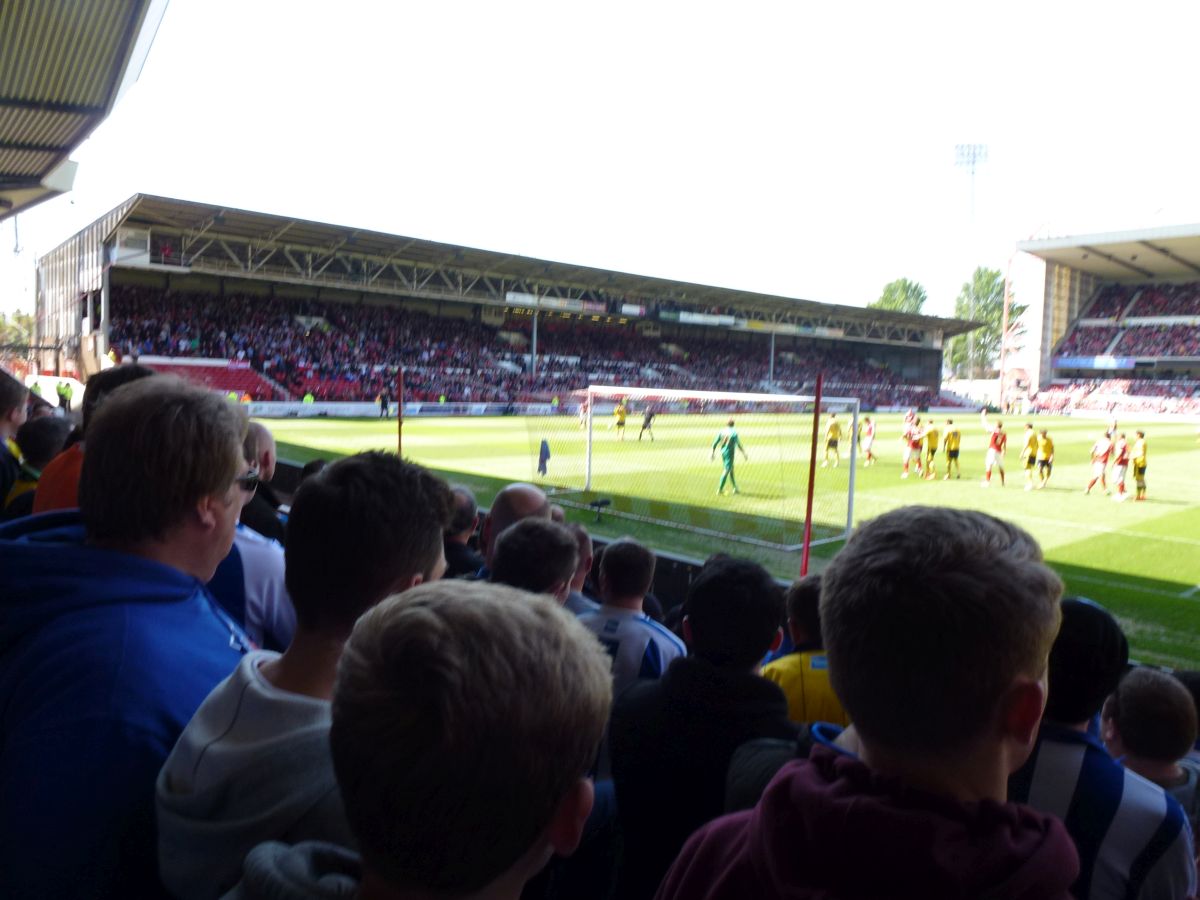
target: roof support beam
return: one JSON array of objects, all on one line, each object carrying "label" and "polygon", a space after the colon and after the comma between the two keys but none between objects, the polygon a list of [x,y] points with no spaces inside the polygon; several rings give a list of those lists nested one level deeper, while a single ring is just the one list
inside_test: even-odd
[{"label": "roof support beam", "polygon": [[217,243],[226,253],[234,264],[238,266],[239,268],[244,269],[245,267],[241,259],[238,257],[224,240],[219,240]]},{"label": "roof support beam", "polygon": [[1115,265],[1128,269],[1141,275],[1147,278],[1154,278],[1153,273],[1135,265],[1118,257],[1090,246],[1083,245],[1080,249],[1087,253],[1096,255],[1106,260]]},{"label": "roof support beam", "polygon": [[52,112],[88,116],[98,116],[103,115],[107,112],[104,107],[67,103],[0,96],[0,107],[45,112]]},{"label": "roof support beam", "polygon": [[1142,245],[1187,268],[1197,273],[1200,273],[1200,267],[1190,261],[1183,258],[1164,247],[1157,246],[1147,241],[1140,241]]}]

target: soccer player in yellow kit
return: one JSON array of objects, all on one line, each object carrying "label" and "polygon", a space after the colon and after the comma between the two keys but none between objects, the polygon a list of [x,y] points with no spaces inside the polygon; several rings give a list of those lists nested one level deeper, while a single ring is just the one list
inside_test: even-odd
[{"label": "soccer player in yellow kit", "polygon": [[619,440],[624,441],[625,437],[625,430],[627,414],[627,409],[624,398],[618,402],[613,412],[614,418],[614,425],[619,433]]},{"label": "soccer player in yellow kit", "polygon": [[838,466],[840,462],[839,442],[842,432],[842,425],[837,419],[836,413],[831,413],[827,426],[825,436],[825,454],[821,466],[828,467],[831,453],[834,459],[834,467]]},{"label": "soccer player in yellow kit", "polygon": [[944,447],[947,459],[947,470],[943,480],[950,480],[952,466],[956,473],[956,478],[961,478],[959,459],[961,436],[959,429],[954,424],[952,419],[947,419],[947,426],[944,437]]},{"label": "soccer player in yellow kit", "polygon": [[1136,486],[1136,492],[1135,501],[1144,501],[1146,497],[1146,487],[1145,476],[1147,465],[1147,447],[1144,432],[1138,429],[1131,456]]},{"label": "soccer player in yellow kit", "polygon": [[939,446],[940,432],[932,418],[923,433],[925,445],[924,450],[925,457],[926,479],[931,480],[936,477],[935,464],[935,459]]},{"label": "soccer player in yellow kit", "polygon": [[1041,429],[1036,440],[1037,446],[1036,459],[1039,482],[1037,486],[1040,490],[1045,487],[1051,474],[1054,455],[1054,441],[1049,437],[1046,429]]},{"label": "soccer player in yellow kit", "polygon": [[1024,437],[1024,445],[1021,452],[1021,459],[1024,468],[1026,482],[1024,490],[1029,491],[1033,489],[1034,475],[1037,457],[1038,441],[1037,434],[1032,423],[1026,423]]}]

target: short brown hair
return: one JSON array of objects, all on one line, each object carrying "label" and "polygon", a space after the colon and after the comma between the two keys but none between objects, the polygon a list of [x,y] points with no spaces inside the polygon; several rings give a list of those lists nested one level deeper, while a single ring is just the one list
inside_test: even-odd
[{"label": "short brown hair", "polygon": [[833,688],[863,737],[898,752],[943,752],[964,746],[980,735],[1014,676],[1041,677],[1060,621],[1061,579],[1043,563],[1040,547],[1028,533],[1012,524],[976,511],[914,506],[891,511],[860,526],[822,574],[820,617]]},{"label": "short brown hair", "polygon": [[289,514],[285,552],[286,584],[301,627],[345,637],[360,615],[418,574],[429,580],[443,553],[443,531],[452,514],[453,496],[445,482],[428,470],[388,452],[370,451],[340,459],[300,484]]},{"label": "short brown hair", "polygon": [[246,413],[213,392],[189,384],[174,376],[160,375],[126,384],[109,394],[89,424],[79,489],[80,508],[89,539],[126,542],[163,537],[168,530],[181,523],[202,497],[229,491],[242,465],[241,446],[246,426]]},{"label": "short brown hair", "polygon": [[1128,672],[1105,704],[1104,716],[1113,720],[1120,734],[1121,742],[1130,753],[1155,761],[1174,762],[1186,755],[1196,741],[1197,731],[1197,709],[1185,685],[1169,674],[1150,668],[1140,667]]},{"label": "short brown hair", "polygon": [[600,575],[612,595],[618,597],[644,596],[650,589],[653,583],[656,561],[654,553],[631,537],[623,537],[605,546],[600,561]]},{"label": "short brown hair", "polygon": [[0,370],[0,417],[6,416],[14,410],[19,408],[27,403],[29,391],[23,383],[3,370]]},{"label": "short brown hair", "polygon": [[550,592],[558,585],[570,581],[575,574],[578,558],[578,547],[575,537],[564,525],[542,518],[526,518],[517,522],[500,534],[496,541],[490,581],[538,593]]},{"label": "short brown hair", "polygon": [[347,816],[367,864],[391,885],[453,895],[473,893],[494,880],[526,852],[550,822],[558,805],[593,763],[611,705],[611,661],[597,640],[571,615],[549,599],[495,584],[449,580],[423,585],[384,601],[359,619],[341,658],[333,703],[331,748]]},{"label": "short brown hair", "polygon": [[823,646],[819,608],[821,589],[821,576],[816,574],[809,574],[794,582],[785,592],[785,605],[788,619],[798,628],[803,629],[809,641],[819,646]]}]

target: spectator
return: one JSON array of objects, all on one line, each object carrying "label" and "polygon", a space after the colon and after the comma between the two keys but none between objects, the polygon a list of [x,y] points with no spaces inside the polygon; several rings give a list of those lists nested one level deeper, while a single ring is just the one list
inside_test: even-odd
[{"label": "spectator", "polygon": [[796,723],[825,722],[847,725],[849,720],[830,683],[827,657],[824,653],[819,611],[821,577],[809,575],[793,584],[786,593],[787,625],[794,648],[792,652],[773,661],[763,668],[763,676],[781,687],[787,699],[789,719]]},{"label": "spectator", "polygon": [[241,448],[245,415],[212,393],[163,375],[114,390],[89,423],[77,511],[23,519],[0,527],[0,702],[6,711],[0,744],[0,897],[148,897],[160,895],[155,852],[154,779],[185,724],[211,689],[235,667],[247,645],[243,633],[218,610],[202,586],[229,550],[245,494]]},{"label": "spectator", "polygon": [[37,513],[78,507],[80,503],[79,487],[87,429],[101,402],[120,386],[155,374],[151,369],[134,364],[117,366],[92,375],[85,388],[82,406],[82,421],[74,443],[69,440],[67,448],[50,462],[42,471],[33,503],[33,511]]},{"label": "spectator", "polygon": [[1137,668],[1126,675],[1104,704],[1101,720],[1102,736],[1109,753],[1126,767],[1162,788],[1179,803],[1187,815],[1194,838],[1200,824],[1200,762],[1186,758],[1197,738],[1197,711],[1189,690],[1173,676],[1151,668]]},{"label": "spectator", "polygon": [[345,886],[349,897],[360,883],[388,896],[518,898],[523,885],[555,854],[570,854],[578,844],[592,800],[592,786],[585,776],[608,713],[612,693],[604,653],[572,617],[548,601],[500,585],[444,580],[387,600],[358,621],[340,665],[335,694],[331,744],[337,779],[362,859],[326,844],[306,843],[290,848],[275,842],[258,847],[245,861],[246,879],[229,897],[323,896],[331,882]]},{"label": "spectator", "polygon": [[507,528],[521,519],[532,517],[550,520],[550,505],[544,492],[535,486],[524,483],[512,483],[497,493],[482,526],[481,543],[485,564],[478,574],[482,578],[489,578],[496,538]]},{"label": "spectator", "polygon": [[859,748],[859,759],[844,749],[817,745],[808,759],[788,763],[771,783],[756,809],[725,816],[692,835],[660,887],[659,900],[806,897],[980,897],[1065,898],[1079,866],[1069,837],[1057,819],[1005,802],[1005,778],[1026,758],[1033,744],[1044,699],[1047,655],[1058,624],[1061,580],[1045,565],[1035,541],[1022,530],[979,512],[908,506],[861,525],[822,575],[820,614],[833,684],[855,726],[842,739]]},{"label": "spectator", "polygon": [[17,431],[16,443],[20,451],[21,462],[17,478],[8,494],[3,517],[7,519],[19,518],[32,513],[33,498],[41,471],[62,449],[72,426],[67,420],[56,417],[42,417],[26,421]]},{"label": "spectator", "polygon": [[470,541],[475,536],[479,522],[478,507],[474,495],[466,486],[455,485],[451,487],[454,497],[454,513],[444,535],[444,550],[447,563],[446,577],[453,578],[476,574],[484,565],[483,557],[470,547]]},{"label": "spectator", "polygon": [[550,594],[560,605],[565,603],[576,568],[578,551],[575,538],[566,527],[551,520],[528,518],[516,523],[503,531],[496,540],[490,581],[541,594]]},{"label": "spectator", "polygon": [[0,369],[0,497],[7,498],[20,473],[20,459],[10,444],[15,438],[19,429],[26,422],[28,390],[21,382]]},{"label": "spectator", "polygon": [[258,486],[254,495],[242,510],[241,523],[259,534],[283,544],[285,540],[284,526],[277,511],[281,503],[269,485],[274,476],[276,463],[276,445],[272,434],[264,425],[250,421],[244,446],[245,461],[258,473]]},{"label": "spectator", "polygon": [[[689,834],[723,813],[726,775],[734,751],[745,742],[762,736],[795,740],[797,729],[787,718],[787,701],[778,687],[757,675],[758,662],[782,639],[783,602],[778,584],[760,565],[742,560],[729,560],[707,566],[688,591],[684,631],[693,655],[673,661],[660,681],[638,681],[617,699],[609,731],[618,815],[625,838],[624,864],[619,877],[621,898],[650,898]],[[601,584],[607,602],[612,576],[604,577],[612,544],[601,559]]]},{"label": "spectator", "polygon": [[233,545],[206,586],[221,607],[245,632],[258,648],[281,651],[291,642],[296,624],[295,612],[286,587],[286,567],[283,547],[278,543],[239,523],[235,532]]},{"label": "spectator", "polygon": [[594,551],[592,539],[585,526],[579,523],[568,523],[567,527],[575,537],[578,553],[577,567],[570,584],[570,590],[565,605],[568,610],[577,615],[598,610],[600,605],[587,596],[584,589],[594,563]]},{"label": "spectator", "polygon": [[159,857],[165,885],[182,898],[217,897],[237,881],[245,854],[263,840],[352,842],[335,782],[328,747],[330,705],[338,658],[357,618],[388,595],[439,577],[445,568],[440,537],[451,510],[451,495],[442,481],[423,469],[387,453],[359,453],[336,463],[301,486],[291,511],[286,578],[298,618],[296,637],[283,655],[265,651],[251,653],[204,702],[179,739],[158,779]]},{"label": "spectator", "polygon": [[329,464],[327,460],[318,458],[309,461],[303,465],[300,475],[300,482],[302,483],[309,478],[323,471]]},{"label": "spectator", "polygon": [[1118,623],[1107,611],[1088,600],[1073,597],[1062,602],[1062,626],[1049,658],[1050,693],[1033,754],[1009,782],[1009,797],[1062,819],[1073,838],[1082,866],[1071,893],[1078,900],[1107,897],[1186,898],[1195,892],[1196,868],[1184,813],[1175,800],[1166,796],[1161,788],[1115,762],[1089,727],[1126,670],[1129,647]]}]

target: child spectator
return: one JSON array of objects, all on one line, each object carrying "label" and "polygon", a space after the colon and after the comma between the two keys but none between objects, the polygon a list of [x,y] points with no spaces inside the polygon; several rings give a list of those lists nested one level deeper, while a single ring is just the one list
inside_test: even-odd
[{"label": "child spectator", "polygon": [[820,614],[833,685],[856,729],[859,758],[833,747],[815,746],[809,759],[789,762],[770,784],[757,808],[720,818],[692,835],[659,889],[658,900],[743,898],[976,897],[1065,898],[1077,871],[1076,853],[1060,821],[1005,801],[1005,778],[1029,755],[1044,700],[1047,655],[1058,624],[1061,581],[1041,560],[1040,548],[1026,532],[979,512],[908,506],[862,524],[822,575]]},{"label": "child spectator", "polygon": [[[639,681],[617,699],[609,734],[618,814],[625,840],[619,895],[630,900],[650,897],[690,833],[724,811],[726,774],[735,749],[748,740],[765,737],[795,739],[797,729],[787,718],[787,701],[778,687],[756,674],[762,657],[782,639],[783,604],[780,588],[766,570],[753,562],[734,559],[707,566],[688,591],[683,629],[693,655],[674,661],[659,681]],[[604,567],[610,547],[601,559]]]},{"label": "child spectator", "polygon": [[330,740],[337,780],[362,858],[325,843],[264,844],[247,856],[244,882],[228,896],[234,899],[324,895],[340,886],[347,896],[474,897],[516,900],[525,884],[554,854],[569,855],[577,846],[593,799],[587,774],[609,710],[612,690],[605,653],[573,617],[549,600],[495,584],[446,579],[386,600],[358,620],[339,667]]},{"label": "child spectator", "polygon": [[234,672],[209,695],[181,736],[158,778],[159,856],[164,884],[181,898],[215,898],[237,881],[245,854],[260,842],[318,840],[352,844],[335,781],[329,749],[330,702],[340,652],[358,617],[388,595],[441,576],[443,569],[442,532],[449,519],[452,501],[447,486],[434,475],[391,454],[372,452],[341,459],[301,485],[290,513],[285,575],[297,618],[296,635],[284,654],[262,651],[248,654]]},{"label": "child spectator", "polygon": [[1075,843],[1081,862],[1080,876],[1071,887],[1075,900],[1096,900],[1109,897],[1186,898],[1195,893],[1196,869],[1186,818],[1178,803],[1159,787],[1115,762],[1090,728],[1107,698],[1116,688],[1128,664],[1128,643],[1119,625],[1109,612],[1087,599],[1072,598],[1062,601],[1062,627],[1050,653],[1049,672],[1050,691],[1036,745],[1027,763],[1009,779],[1009,798],[1061,818]]},{"label": "child spectator", "polygon": [[8,494],[3,517],[8,520],[32,514],[33,498],[42,469],[62,450],[72,426],[66,419],[55,417],[42,417],[27,421],[17,430],[16,443],[21,453],[21,461],[18,477]]},{"label": "child spectator", "polygon": [[787,625],[794,648],[793,652],[773,661],[764,667],[762,673],[764,677],[780,686],[787,698],[789,718],[796,723],[825,722],[847,725],[849,721],[830,683],[827,657],[823,649],[819,610],[821,577],[809,575],[793,584],[786,593]]},{"label": "child spectator", "polygon": [[1194,838],[1200,821],[1200,762],[1187,758],[1197,738],[1197,711],[1190,693],[1184,685],[1171,675],[1154,669],[1142,667],[1133,670],[1122,679],[1116,690],[1105,702],[1101,717],[1101,733],[1109,753],[1126,767],[1159,786],[1178,801],[1187,815]]}]

